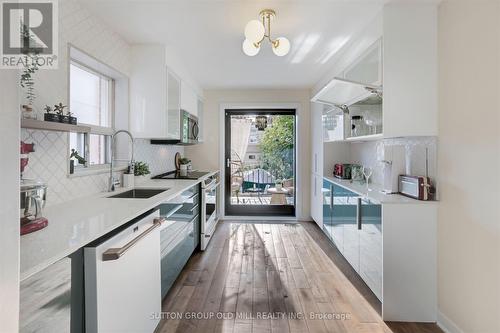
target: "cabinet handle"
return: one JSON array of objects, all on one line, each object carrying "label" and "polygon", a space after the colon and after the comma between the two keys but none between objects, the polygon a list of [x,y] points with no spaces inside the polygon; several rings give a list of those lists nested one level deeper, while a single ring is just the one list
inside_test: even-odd
[{"label": "cabinet handle", "polygon": [[190,212],[192,212],[197,208],[199,207],[199,204],[197,204],[193,206],[190,210]]},{"label": "cabinet handle", "polygon": [[357,198],[357,203],[356,210],[357,226],[358,230],[361,230],[362,228],[362,223],[361,206],[361,198]]},{"label": "cabinet handle", "polygon": [[330,185],[330,207],[333,211],[334,203],[334,198],[333,185]]},{"label": "cabinet handle", "polygon": [[317,153],[315,153],[314,156],[314,162],[315,164],[314,169],[316,173],[318,172],[317,161]]},{"label": "cabinet handle", "polygon": [[123,256],[126,252],[136,244],[143,238],[153,231],[155,229],[161,225],[161,223],[165,222],[165,218],[155,218],[153,221],[153,225],[148,228],[143,232],[139,235],[120,248],[111,248],[105,251],[102,256],[102,261],[109,261],[116,260]]}]

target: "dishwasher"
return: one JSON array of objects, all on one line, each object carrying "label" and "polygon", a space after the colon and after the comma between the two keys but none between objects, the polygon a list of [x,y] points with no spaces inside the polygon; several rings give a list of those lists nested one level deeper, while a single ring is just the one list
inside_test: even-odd
[{"label": "dishwasher", "polygon": [[156,209],[145,214],[132,221],[121,229],[96,241],[84,248],[85,280],[85,332],[153,332],[160,321],[161,303],[160,256],[160,228],[165,219],[160,216],[160,210]]}]

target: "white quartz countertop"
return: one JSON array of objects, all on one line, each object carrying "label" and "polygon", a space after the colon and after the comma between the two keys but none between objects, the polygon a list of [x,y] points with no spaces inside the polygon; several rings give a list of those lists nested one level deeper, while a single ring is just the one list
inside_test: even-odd
[{"label": "white quartz countertop", "polygon": [[370,184],[370,190],[368,190],[366,184],[362,184],[358,182],[351,182],[351,180],[347,180],[339,179],[334,177],[324,176],[323,178],[331,182],[355,193],[361,196],[380,204],[435,204],[437,201],[422,201],[414,199],[397,194],[386,194],[382,192],[382,186],[375,184]]},{"label": "white quartz countertop", "polygon": [[212,172],[197,180],[158,180],[148,179],[136,184],[134,188],[169,189],[148,199],[112,198],[106,197],[130,190],[132,188],[120,188],[113,192],[104,192],[91,196],[77,199],[45,208],[43,214],[49,221],[47,228],[25,235],[21,236],[20,255],[20,261],[21,281],[40,271],[77,250],[155,207],[174,198],[187,189],[197,184],[216,172]]}]

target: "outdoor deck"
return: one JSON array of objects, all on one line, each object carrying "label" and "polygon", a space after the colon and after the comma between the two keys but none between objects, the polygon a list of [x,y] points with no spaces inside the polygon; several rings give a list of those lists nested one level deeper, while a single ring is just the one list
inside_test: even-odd
[{"label": "outdoor deck", "polygon": [[[271,195],[263,195],[265,194],[260,195],[260,197],[256,195],[249,195],[245,193],[246,194],[243,194],[239,195],[239,203],[237,197],[233,195],[231,198],[231,204],[234,205],[271,205]],[[287,196],[286,198],[288,206],[289,205],[294,205],[294,197],[292,196]]]}]

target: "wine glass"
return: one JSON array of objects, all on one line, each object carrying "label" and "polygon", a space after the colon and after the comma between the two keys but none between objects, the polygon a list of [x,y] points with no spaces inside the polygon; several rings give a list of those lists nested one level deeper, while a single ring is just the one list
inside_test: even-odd
[{"label": "wine glass", "polygon": [[372,167],[368,166],[363,166],[362,171],[363,175],[365,178],[367,187],[367,191],[370,191],[369,184],[369,180],[373,173],[373,171]]}]

